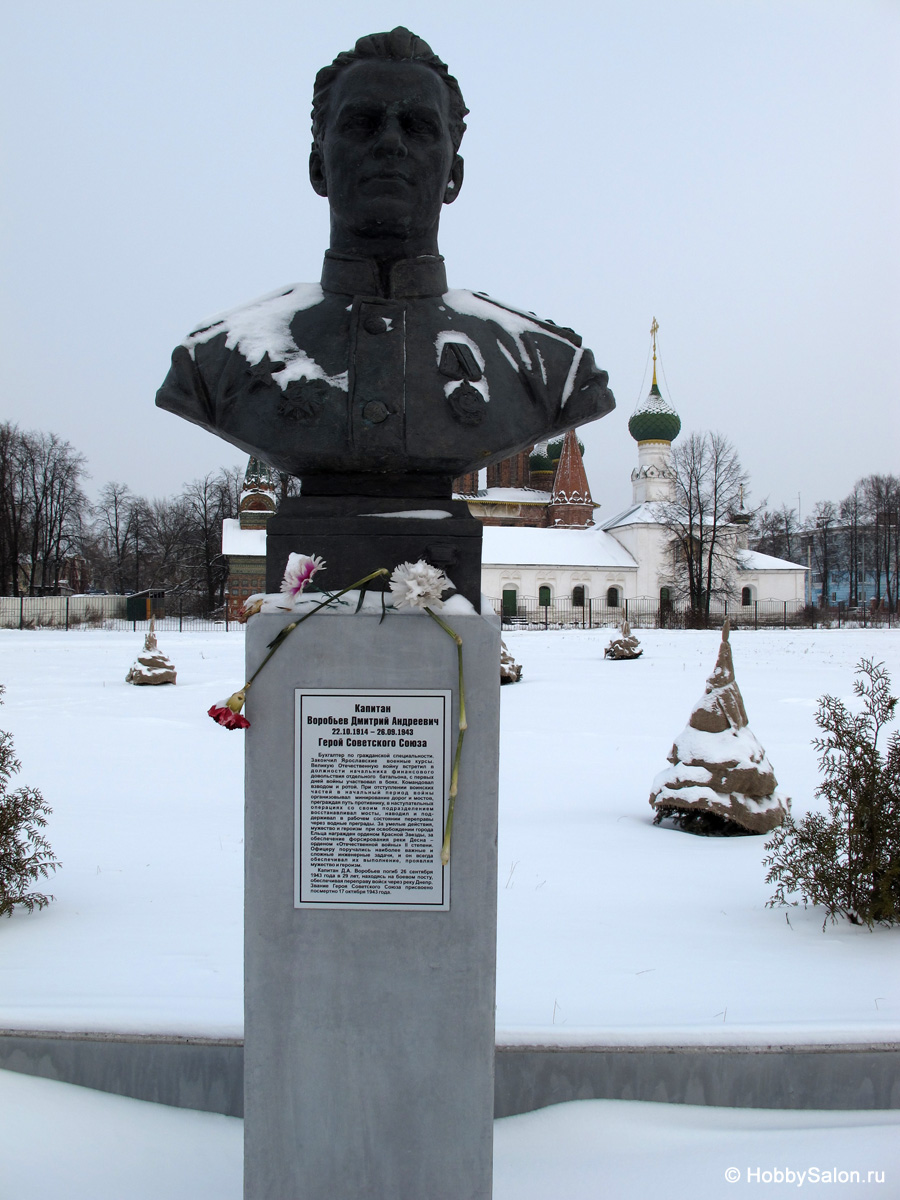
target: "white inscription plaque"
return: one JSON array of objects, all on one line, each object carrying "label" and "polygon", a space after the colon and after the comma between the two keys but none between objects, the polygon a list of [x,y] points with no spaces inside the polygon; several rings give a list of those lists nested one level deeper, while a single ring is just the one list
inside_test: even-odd
[{"label": "white inscription plaque", "polygon": [[442,910],[449,909],[449,870],[440,863],[449,775],[451,691],[295,689],[295,908],[330,908]]}]

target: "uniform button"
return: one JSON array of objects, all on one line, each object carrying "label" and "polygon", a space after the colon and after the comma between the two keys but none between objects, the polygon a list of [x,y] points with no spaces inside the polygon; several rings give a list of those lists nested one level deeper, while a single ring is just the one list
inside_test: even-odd
[{"label": "uniform button", "polygon": [[370,401],[363,406],[362,414],[365,419],[374,423],[381,423],[390,415],[390,411],[384,403],[380,401]]},{"label": "uniform button", "polygon": [[388,328],[388,323],[383,317],[377,316],[370,316],[363,321],[364,329],[369,333],[375,335],[386,332]]}]

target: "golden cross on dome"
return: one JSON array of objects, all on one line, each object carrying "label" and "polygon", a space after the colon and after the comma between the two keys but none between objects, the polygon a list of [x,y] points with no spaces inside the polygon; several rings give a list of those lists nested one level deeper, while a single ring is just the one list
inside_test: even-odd
[{"label": "golden cross on dome", "polygon": [[654,316],[651,326],[651,332],[653,352],[653,386],[657,387],[656,368],[657,355],[656,342],[656,337],[659,326]]}]

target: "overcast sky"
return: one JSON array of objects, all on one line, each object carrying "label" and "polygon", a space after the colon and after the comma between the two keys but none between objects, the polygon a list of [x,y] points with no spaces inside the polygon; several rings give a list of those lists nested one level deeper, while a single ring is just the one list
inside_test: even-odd
[{"label": "overcast sky", "polygon": [[465,189],[443,216],[441,242],[451,285],[479,290],[577,329],[610,375],[618,409],[583,432],[590,482],[604,520],[628,504],[636,450],[626,422],[648,382],[650,320],[658,318],[664,375],[659,382],[689,430],[718,429],[732,438],[752,479],[752,502],[801,504],[804,515],[821,499],[841,499],[861,475],[900,470],[897,372],[900,260],[900,0],[506,1],[309,3],[305,0],[31,0],[5,6],[0,62],[3,141],[1,419],[60,434],[88,457],[91,493],[113,478],[148,496],[171,494],[189,479],[246,458],[227,443],[153,406],[174,345],[203,318],[287,283],[318,279],[328,231],[327,202],[314,195],[307,179],[310,93],[315,71],[364,34],[404,23],[427,39],[458,78],[469,108]]}]

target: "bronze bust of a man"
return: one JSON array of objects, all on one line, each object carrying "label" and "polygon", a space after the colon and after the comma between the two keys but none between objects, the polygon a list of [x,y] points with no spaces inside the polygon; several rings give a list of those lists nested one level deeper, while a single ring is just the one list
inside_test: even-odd
[{"label": "bronze bust of a man", "polygon": [[336,476],[343,494],[449,496],[452,478],[512,455],[538,441],[604,415],[615,406],[606,378],[574,332],[469,291],[449,289],[437,239],[441,207],[456,200],[463,182],[463,161],[458,152],[467,111],[457,82],[423,40],[403,28],[363,38],[317,75],[313,104],[312,186],[330,204],[331,236],[320,283],[294,285],[213,319],[190,334],[174,352],[172,367],[156,398],[158,405],[203,426],[282,471],[302,478],[304,495],[334,490]]}]

